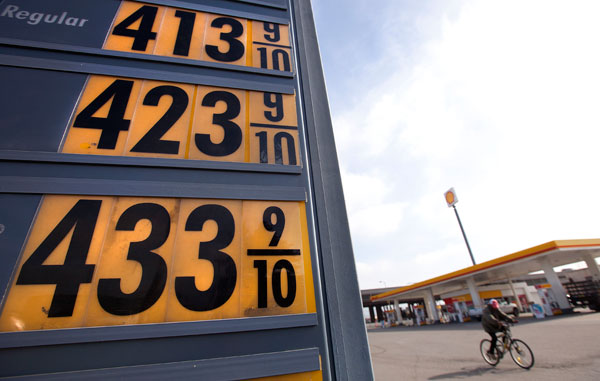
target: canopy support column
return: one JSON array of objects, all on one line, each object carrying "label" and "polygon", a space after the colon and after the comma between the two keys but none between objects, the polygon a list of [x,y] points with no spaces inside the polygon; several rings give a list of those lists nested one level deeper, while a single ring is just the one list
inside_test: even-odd
[{"label": "canopy support column", "polygon": [[512,280],[507,274],[507,279],[514,297],[519,311],[523,312],[524,310],[522,305],[520,301],[517,293],[512,282]]},{"label": "canopy support column", "polygon": [[384,317],[383,310],[381,305],[377,305],[376,307],[377,321],[378,322],[384,321]]},{"label": "canopy support column", "polygon": [[425,304],[427,309],[427,313],[430,319],[432,319],[435,323],[439,322],[439,319],[436,306],[435,299],[432,288],[427,288],[425,291]]},{"label": "canopy support column", "polygon": [[396,299],[392,302],[394,302],[394,307],[396,315],[396,320],[399,324],[402,320],[402,317],[399,305],[399,300]]},{"label": "canopy support column", "polygon": [[469,277],[466,281],[469,291],[475,308],[482,308],[483,306],[480,298],[479,293],[475,284],[473,277]]},{"label": "canopy support column", "polygon": [[369,310],[370,320],[372,323],[375,322],[376,322],[375,317],[375,313],[374,308],[373,306],[369,306]]},{"label": "canopy support column", "polygon": [[554,270],[553,267],[548,258],[544,258],[540,261],[544,272],[545,276],[549,284],[551,285],[554,296],[556,299],[559,307],[563,310],[571,310],[570,304],[566,296],[566,293],[558,276]]}]

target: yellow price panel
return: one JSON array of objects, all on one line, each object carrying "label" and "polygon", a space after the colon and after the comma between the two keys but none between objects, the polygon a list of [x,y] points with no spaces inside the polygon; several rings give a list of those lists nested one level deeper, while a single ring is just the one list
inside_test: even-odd
[{"label": "yellow price panel", "polygon": [[[165,8],[165,15],[162,21],[160,34],[157,35],[157,44],[154,53],[155,55],[172,57],[185,58],[196,60],[203,60],[203,48],[206,31],[207,15],[196,12],[186,10],[167,7],[161,7],[144,5],[143,7],[152,8]],[[122,9],[120,13],[130,14]],[[110,35],[107,41],[111,39],[113,35]],[[105,45],[106,50],[110,48]]]},{"label": "yellow price panel", "polygon": [[116,200],[108,225],[101,254],[97,264],[92,286],[96,291],[95,295],[89,299],[85,325],[96,326],[137,324],[162,322],[166,311],[167,297],[163,291],[166,285],[167,273],[172,261],[174,237],[175,223],[171,217],[177,214],[179,204],[175,199],[140,198],[124,197]]},{"label": "yellow price panel", "polygon": [[212,62],[224,63],[241,66],[257,67],[288,72],[292,72],[291,49],[289,38],[289,26],[281,24],[267,23],[234,17],[150,4],[123,1],[104,45],[104,49]]},{"label": "yellow price panel", "polygon": [[[306,312],[306,299],[304,287],[297,287],[304,283],[303,259],[301,255],[302,240],[300,212],[298,203],[286,203],[278,204],[270,202],[254,201],[243,201],[243,220],[242,293],[242,308],[245,316],[255,316],[290,313],[299,313]],[[261,223],[256,223],[257,217],[262,215]]]},{"label": "yellow price panel", "polygon": [[101,76],[90,76],[75,112],[76,116],[72,122],[72,126],[62,148],[62,152],[71,153],[103,155],[123,155],[126,140],[134,110],[134,106],[138,98],[142,82],[123,78],[117,78]]},{"label": "yellow price panel", "polygon": [[289,34],[289,26],[280,24],[254,21],[252,23],[252,66],[268,69],[290,72],[292,71],[292,55]]},{"label": "yellow price panel", "polygon": [[19,271],[7,296],[0,317],[0,331],[15,331],[78,327],[83,326],[88,301],[92,292],[91,284],[95,268],[99,258],[106,229],[106,224],[111,214],[113,197],[89,197],[78,199],[71,196],[46,196],[38,212],[35,223],[29,235],[19,267]]},{"label": "yellow price panel", "polygon": [[207,320],[315,312],[314,294],[304,202],[126,197],[96,197],[49,195],[44,198],[28,239],[20,262],[0,315],[0,331],[14,331]]},{"label": "yellow price panel", "polygon": [[250,162],[283,164],[290,165],[297,165],[300,161],[298,146],[298,132],[295,95],[263,92],[250,92],[249,97],[250,140],[249,148]]},{"label": "yellow price panel", "polygon": [[209,320],[241,317],[240,308],[239,276],[241,252],[241,239],[240,222],[242,201],[210,200],[182,200],[178,224],[179,228],[176,239],[174,263],[171,270],[171,281],[169,289],[169,301],[165,321],[175,321]]},{"label": "yellow price panel", "polygon": [[162,7],[144,5],[133,2],[125,1],[122,2],[114,23],[115,25],[111,33],[105,42],[104,49],[140,53],[153,54],[155,49],[157,33],[166,9]]},{"label": "yellow price panel", "polygon": [[203,60],[213,62],[221,62],[244,66],[247,64],[246,57],[247,52],[246,41],[247,20],[238,18],[227,17],[218,15],[208,15],[207,20],[207,25],[205,38]]},{"label": "yellow price panel", "polygon": [[199,86],[197,94],[192,131],[193,142],[190,143],[189,159],[237,162],[244,162],[246,149],[244,142],[247,138],[246,134],[247,128],[246,108],[249,106],[246,101],[246,90],[226,89],[203,86]]},{"label": "yellow price panel", "polygon": [[172,84],[158,81],[144,80],[142,83],[140,92],[144,96],[138,98],[127,136],[127,143],[123,154],[130,156],[158,157],[183,159],[185,155],[185,146],[190,125],[192,107],[189,107],[194,95],[195,89],[194,85]]},{"label": "yellow price panel", "polygon": [[245,90],[147,80],[91,75],[87,82],[62,147],[63,153],[122,156],[132,156],[272,164],[295,165],[300,164],[295,94],[266,93]]}]

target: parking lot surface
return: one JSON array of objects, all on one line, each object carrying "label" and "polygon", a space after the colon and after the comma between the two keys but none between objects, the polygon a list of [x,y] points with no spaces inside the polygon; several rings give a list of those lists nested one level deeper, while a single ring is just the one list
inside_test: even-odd
[{"label": "parking lot surface", "polygon": [[535,357],[535,363],[532,369],[524,370],[518,367],[507,354],[496,367],[491,367],[483,361],[479,351],[479,344],[482,339],[489,337],[482,329],[479,322],[434,325],[414,327],[370,328],[368,334],[375,379],[379,381],[384,380],[550,380],[600,380],[600,313],[594,313],[587,310],[580,310],[572,314],[556,316],[539,320],[528,316],[519,317],[519,323],[512,328],[513,338],[523,339],[531,348]]}]

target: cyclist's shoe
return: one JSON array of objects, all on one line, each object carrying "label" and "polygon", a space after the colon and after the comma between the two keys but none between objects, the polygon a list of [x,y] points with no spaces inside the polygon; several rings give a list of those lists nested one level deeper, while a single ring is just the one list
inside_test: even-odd
[{"label": "cyclist's shoe", "polygon": [[495,353],[487,352],[487,355],[490,360],[495,361],[497,359],[497,355]]}]

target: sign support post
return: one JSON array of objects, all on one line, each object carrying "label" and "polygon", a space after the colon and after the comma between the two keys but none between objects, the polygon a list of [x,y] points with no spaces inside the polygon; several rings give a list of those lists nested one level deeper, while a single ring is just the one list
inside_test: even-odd
[{"label": "sign support post", "polygon": [[470,256],[473,265],[476,265],[476,263],[469,244],[467,237],[465,232],[455,205],[458,201],[456,194],[453,188],[450,188],[445,194],[445,198],[448,206],[453,208],[460,228]]}]

